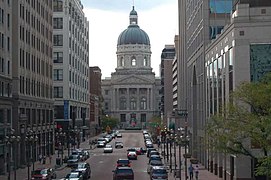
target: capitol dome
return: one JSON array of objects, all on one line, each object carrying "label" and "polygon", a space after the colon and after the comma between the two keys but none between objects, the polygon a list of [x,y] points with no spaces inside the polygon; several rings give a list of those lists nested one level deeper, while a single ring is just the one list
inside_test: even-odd
[{"label": "capitol dome", "polygon": [[131,12],[130,13],[130,24],[127,29],[122,32],[119,36],[117,45],[134,44],[141,44],[150,45],[150,42],[149,37],[145,31],[141,29],[140,28],[137,23],[138,18],[137,13],[134,9],[134,5],[133,8]]}]

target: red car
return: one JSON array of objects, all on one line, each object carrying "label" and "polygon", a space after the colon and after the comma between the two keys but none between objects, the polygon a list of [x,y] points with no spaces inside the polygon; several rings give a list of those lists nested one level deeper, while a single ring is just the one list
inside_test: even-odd
[{"label": "red car", "polygon": [[131,167],[131,164],[129,159],[119,159],[117,162],[117,167],[123,167],[128,166],[126,167]]},{"label": "red car", "polygon": [[32,170],[32,174],[31,179],[34,180],[42,179],[43,180],[51,180],[56,178],[56,174],[54,170],[51,168],[46,168],[42,169],[37,169],[33,171]]}]

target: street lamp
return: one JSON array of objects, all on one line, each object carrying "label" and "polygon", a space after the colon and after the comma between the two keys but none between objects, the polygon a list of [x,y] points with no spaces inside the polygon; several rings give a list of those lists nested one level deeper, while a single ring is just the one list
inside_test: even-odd
[{"label": "street lamp", "polygon": [[35,134],[34,133],[30,128],[29,126],[27,129],[25,140],[27,144],[26,143],[27,147],[27,152],[26,150],[27,154],[26,153],[27,157],[27,162],[28,176],[28,180],[30,180],[30,166],[32,160],[33,171],[35,170],[34,163],[35,162],[34,158],[34,154],[33,145],[35,145],[38,139],[37,135]]},{"label": "street lamp", "polygon": [[[13,143],[14,144],[19,142],[21,138],[19,137],[21,136],[18,136],[14,135],[14,129],[11,129],[10,132],[10,134],[5,137],[5,142],[8,147],[9,151],[8,156],[8,180],[10,180],[11,166],[12,160],[11,162],[12,158],[11,157],[13,157],[14,169],[14,180],[16,180],[16,159],[14,158],[15,154],[15,146],[14,149],[13,149],[12,145],[13,147]],[[12,153],[12,156],[11,155]]]}]

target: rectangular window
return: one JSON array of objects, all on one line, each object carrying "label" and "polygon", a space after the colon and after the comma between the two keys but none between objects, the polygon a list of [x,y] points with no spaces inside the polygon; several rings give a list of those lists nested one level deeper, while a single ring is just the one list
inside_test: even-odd
[{"label": "rectangular window", "polygon": [[53,11],[56,12],[62,12],[63,10],[63,1],[61,0],[54,0],[53,3]]},{"label": "rectangular window", "polygon": [[53,18],[53,28],[56,29],[63,29],[63,18]]},{"label": "rectangular window", "polygon": [[120,118],[121,122],[126,122],[126,114],[120,114]]},{"label": "rectangular window", "polygon": [[146,122],[146,114],[141,114],[141,122]]},{"label": "rectangular window", "polygon": [[63,98],[63,87],[54,87],[54,98]]},{"label": "rectangular window", "polygon": [[63,52],[54,52],[53,55],[53,59],[54,63],[63,63]]},{"label": "rectangular window", "polygon": [[62,81],[63,79],[63,70],[61,69],[54,69],[54,81]]},{"label": "rectangular window", "polygon": [[63,46],[63,35],[54,35],[54,46]]}]

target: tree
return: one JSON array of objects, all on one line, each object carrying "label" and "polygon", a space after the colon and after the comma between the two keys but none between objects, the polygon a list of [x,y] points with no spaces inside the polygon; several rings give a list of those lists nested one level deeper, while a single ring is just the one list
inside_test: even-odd
[{"label": "tree", "polygon": [[[230,101],[225,109],[219,114],[212,116],[207,124],[207,137],[213,137],[209,139],[210,145],[220,152],[249,156],[250,157],[258,162],[256,169],[256,175],[260,175],[271,176],[271,157],[268,157],[271,149],[271,78],[271,74],[267,74],[260,82],[246,82],[241,84],[231,95]],[[252,147],[262,150],[260,154],[256,154],[252,151]]]},{"label": "tree", "polygon": [[119,121],[117,118],[111,117],[107,115],[105,116],[103,116],[101,120],[101,125],[103,130],[108,130],[109,127],[111,131],[112,128],[113,129],[118,125]]}]

